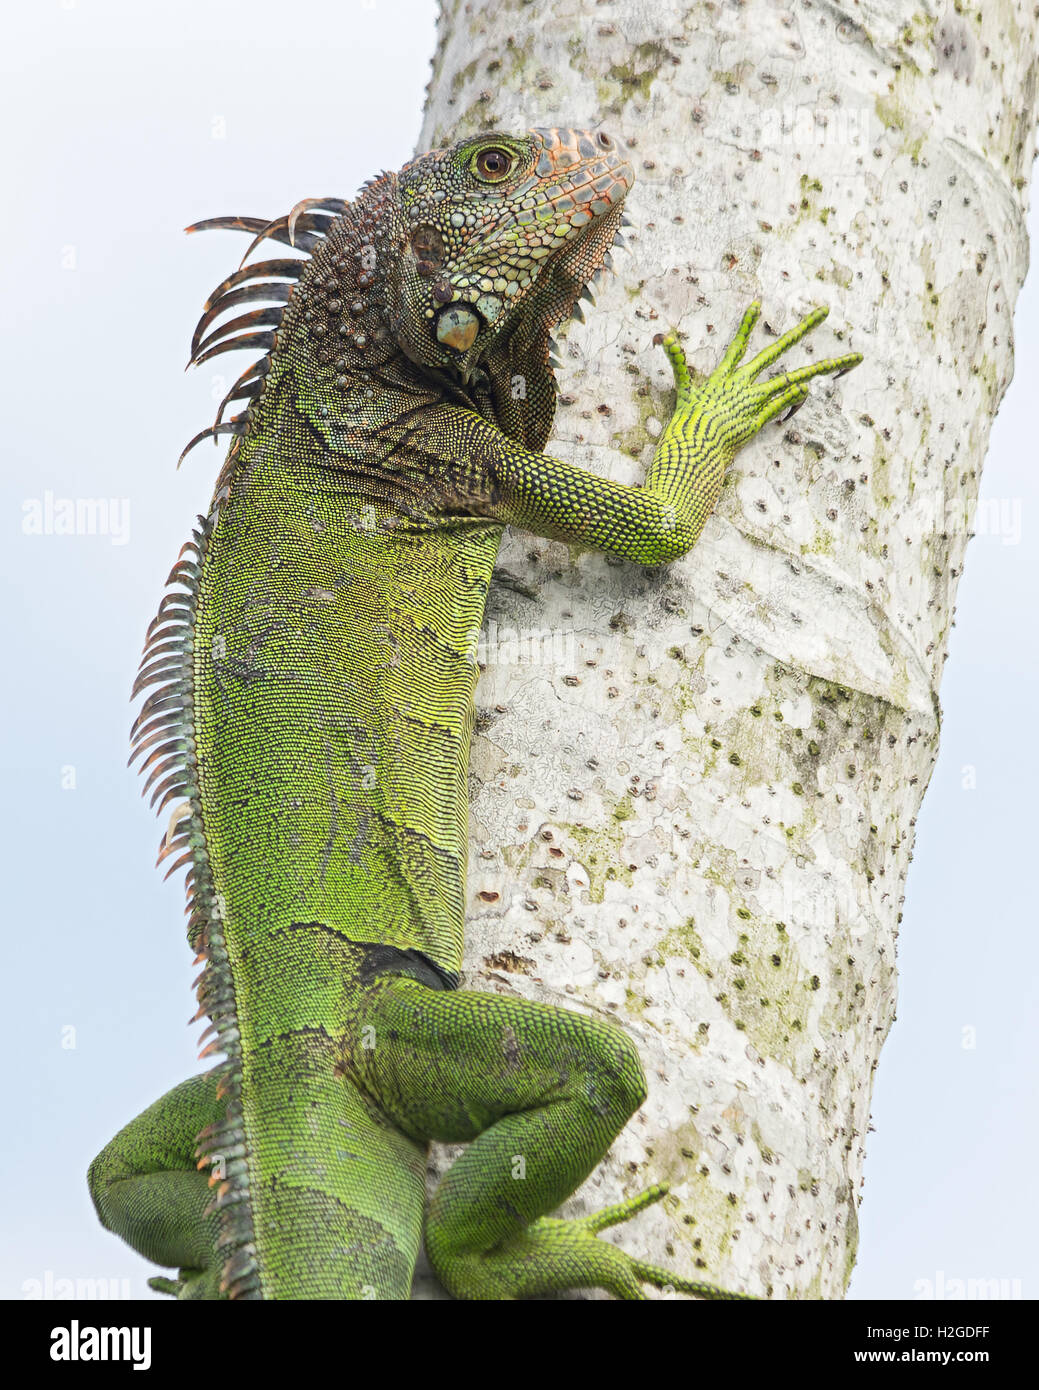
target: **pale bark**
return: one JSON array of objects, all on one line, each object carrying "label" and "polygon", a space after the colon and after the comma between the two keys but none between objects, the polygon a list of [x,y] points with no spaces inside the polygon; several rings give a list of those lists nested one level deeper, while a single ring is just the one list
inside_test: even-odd
[{"label": "pale bark", "polygon": [[[474,745],[468,983],[597,1012],[621,1022],[638,1041],[650,1084],[650,1099],[567,1210],[576,1215],[668,1179],[672,1196],[611,1236],[630,1251],[724,1285],[774,1297],[841,1297],[855,1259],[861,1175],[874,1069],[896,1005],[895,944],[916,814],[937,753],[939,682],[990,422],[1012,374],[1012,308],[1028,262],[1024,218],[1035,127],[1037,13],[1022,0],[966,5],[869,0],[688,4],[539,0],[488,7],[447,0],[420,149],[481,129],[601,125],[632,144],[638,181],[628,203],[636,225],[585,326],[572,325],[563,344],[562,402],[550,451],[625,481],[638,481],[672,401],[667,363],[652,334],[674,323],[699,369],[710,369],[748,301],[760,296],[769,328],[783,332],[815,303],[831,305],[831,318],[790,360],[861,349],[866,363],[835,384],[820,382],[790,425],[770,428],[738,456],[716,513],[690,557],[654,573],[517,533],[507,536],[487,617],[499,626],[478,691],[479,727]],[[563,650],[509,665],[504,628],[551,632]]]}]

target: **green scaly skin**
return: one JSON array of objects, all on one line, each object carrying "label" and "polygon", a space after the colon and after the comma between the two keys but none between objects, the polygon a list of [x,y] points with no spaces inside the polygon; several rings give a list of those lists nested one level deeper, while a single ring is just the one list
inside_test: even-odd
[{"label": "green scaly skin", "polygon": [[[550,335],[607,260],[634,175],[623,149],[601,133],[542,129],[517,138],[493,133],[422,157],[369,183],[355,201],[308,199],[279,221],[223,218],[199,226],[238,227],[309,253],[245,266],[208,301],[191,352],[196,363],[241,346],[264,350],[228,395],[247,407],[209,432],[234,435],[210,512],[182,554],[149,636],[137,688],[150,688],[133,733],[160,810],[173,806],[159,856],[187,869],[191,940],[204,964],[198,1000],[222,1064],[174,1089],[122,1130],[91,1165],[89,1183],[102,1222],[154,1262],[180,1271],[152,1285],[182,1298],[407,1298],[422,1231],[435,1273],[455,1297],[509,1299],[583,1286],[641,1299],[645,1283],[710,1298],[743,1298],[634,1259],[597,1235],[665,1195],[663,1185],[581,1221],[548,1216],[587,1178],[646,1094],[641,1064],[627,1034],[602,1020],[515,998],[460,990],[467,846],[467,762],[474,715],[475,647],[502,528],[508,523],[655,566],[686,553],[700,535],[736,451],[771,419],[800,405],[813,377],[854,367],[857,353],[758,378],[826,315],[820,309],[742,366],[758,306],[752,305],[716,371],[695,386],[674,333],[661,339],[674,369],[678,400],[641,488],[593,476],[543,454],[555,407]],[[430,1140],[469,1142],[424,1212],[425,1157]],[[262,303],[218,324],[225,309]]]}]

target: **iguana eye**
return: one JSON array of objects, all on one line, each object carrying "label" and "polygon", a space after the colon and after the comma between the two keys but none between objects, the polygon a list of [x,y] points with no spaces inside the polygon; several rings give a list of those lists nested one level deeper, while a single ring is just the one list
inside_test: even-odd
[{"label": "iguana eye", "polygon": [[510,152],[498,147],[490,147],[477,152],[472,166],[475,173],[482,179],[488,182],[497,182],[507,177],[513,167],[514,159]]}]

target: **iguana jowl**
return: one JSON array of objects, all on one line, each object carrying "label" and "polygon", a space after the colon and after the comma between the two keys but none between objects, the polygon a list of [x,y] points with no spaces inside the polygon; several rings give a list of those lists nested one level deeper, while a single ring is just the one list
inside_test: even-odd
[{"label": "iguana jowl", "polygon": [[[422,1232],[428,1141],[472,1141],[441,1183],[424,1218],[427,1252],[440,1280],[459,1298],[508,1298],[589,1285],[637,1299],[645,1282],[711,1297],[739,1297],[633,1259],[595,1234],[662,1196],[662,1186],[581,1221],[548,1218],[590,1173],[646,1093],[637,1051],[624,1031],[599,1019],[515,998],[460,990],[467,848],[467,770],[477,674],[474,650],[502,528],[508,523],[653,565],[681,556],[696,542],[736,451],[768,421],[803,401],[811,378],[855,366],[853,353],[758,381],[762,372],[825,316],[821,309],[741,366],[759,306],[751,306],[716,372],[694,386],[675,335],[665,336],[678,396],[642,487],[623,486],[542,454],[555,410],[550,337],[607,259],[634,176],[624,150],[604,133],[561,129],[485,135],[425,155],[368,183],[354,202],[310,198],[277,222],[224,217],[199,226],[238,227],[309,253],[244,265],[207,302],[191,348],[196,364],[238,347],[263,350],[228,394],[212,432],[234,434],[211,510],[179,558],[149,635],[135,693],[150,688],[132,733],[160,811],[173,807],[159,856],[187,869],[191,940],[204,964],[197,997],[222,1064],[174,1089],[122,1130],[91,1165],[90,1186],[103,1224],[180,1277],[152,1283],[181,1297],[406,1298]],[[232,421],[221,417],[234,400],[248,403]]]}]

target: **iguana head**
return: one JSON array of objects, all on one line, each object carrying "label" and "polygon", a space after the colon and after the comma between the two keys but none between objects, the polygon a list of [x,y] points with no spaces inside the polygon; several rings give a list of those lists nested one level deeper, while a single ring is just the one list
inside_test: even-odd
[{"label": "iguana head", "polygon": [[[187,229],[232,228],[255,233],[249,252],[267,239],[288,244],[308,257],[250,262],[225,279],[207,300],[192,341],[191,362],[197,364],[238,348],[259,349],[263,355],[243,372],[222,401],[215,424],[194,437],[185,452],[206,437],[246,434],[261,410],[267,380],[297,365],[323,399],[322,412],[356,411],[358,390],[366,402],[374,393],[369,374],[408,387],[390,368],[401,356],[422,369],[448,371],[477,390],[484,408],[514,437],[542,448],[555,410],[549,334],[576,306],[587,284],[607,260],[635,174],[621,144],[601,131],[534,129],[521,136],[490,132],[417,157],[400,171],[373,178],[351,204],[338,197],[304,199],[282,218],[217,217]],[[268,304],[219,322],[226,310],[246,304]],[[228,421],[222,417],[232,400],[248,404]],[[516,396],[516,376],[523,377],[522,398]]]},{"label": "iguana head", "polygon": [[384,285],[384,308],[392,336],[410,359],[426,367],[453,368],[467,381],[474,366],[491,355],[496,340],[524,326],[526,338],[548,333],[571,313],[582,290],[606,258],[620,224],[624,199],[635,179],[631,163],[620,144],[602,131],[535,129],[520,137],[490,132],[423,155],[405,165],[398,175],[397,199],[400,221]]}]

